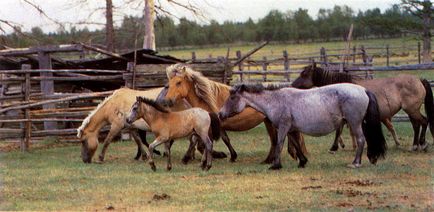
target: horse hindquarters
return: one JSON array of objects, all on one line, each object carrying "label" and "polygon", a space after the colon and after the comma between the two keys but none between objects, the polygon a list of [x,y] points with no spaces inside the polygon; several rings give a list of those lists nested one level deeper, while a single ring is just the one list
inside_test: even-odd
[{"label": "horse hindquarters", "polygon": [[364,136],[365,136],[367,144],[367,155],[369,159],[372,164],[376,164],[377,160],[381,157],[384,158],[387,148],[387,144],[384,137],[381,126],[380,115],[377,100],[374,94],[370,91],[366,91],[366,93],[369,98],[369,102],[368,106],[362,126]]}]

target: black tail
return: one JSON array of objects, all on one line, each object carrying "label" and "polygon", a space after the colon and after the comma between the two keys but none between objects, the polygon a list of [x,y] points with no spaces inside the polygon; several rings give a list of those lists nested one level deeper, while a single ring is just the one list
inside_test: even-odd
[{"label": "black tail", "polygon": [[217,114],[215,113],[209,113],[210,118],[211,120],[210,133],[210,137],[215,141],[219,139],[220,137],[220,119],[219,119]]},{"label": "black tail", "polygon": [[387,149],[387,144],[383,134],[382,129],[379,110],[377,100],[374,94],[370,91],[366,91],[369,98],[369,102],[366,114],[362,126],[364,135],[367,142],[367,155],[371,163],[375,164],[380,157],[384,159]]},{"label": "black tail", "polygon": [[430,128],[434,127],[434,105],[433,94],[430,83],[425,79],[421,79],[421,81],[426,91],[425,101],[424,103],[425,107],[425,111],[427,115],[428,122],[430,126]]}]

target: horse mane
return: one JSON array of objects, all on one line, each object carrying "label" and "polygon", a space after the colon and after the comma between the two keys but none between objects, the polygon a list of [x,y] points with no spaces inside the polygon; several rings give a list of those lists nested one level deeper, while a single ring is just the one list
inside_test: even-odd
[{"label": "horse mane", "polygon": [[168,67],[166,70],[166,73],[169,80],[176,76],[184,76],[190,81],[194,83],[195,87],[194,91],[197,96],[210,107],[212,111],[216,112],[219,111],[219,107],[217,105],[217,101],[216,97],[220,95],[224,88],[230,88],[227,85],[210,80],[204,76],[199,72],[195,71],[187,65],[180,63]]},{"label": "horse mane", "polygon": [[88,116],[84,119],[80,127],[78,128],[77,129],[77,137],[80,138],[81,138],[82,135],[85,128],[89,124],[91,119],[96,113],[98,111],[116,94],[119,90],[116,90],[113,94],[107,97],[99,104],[98,104],[96,108],[90,112]]},{"label": "horse mane", "polygon": [[323,69],[319,67],[315,67],[311,65],[306,67],[305,66],[305,70],[309,69],[313,71],[312,76],[312,81],[315,86],[321,86],[338,83],[345,83],[343,82],[352,83],[353,81],[353,76],[347,73],[343,73],[328,71]]},{"label": "horse mane", "polygon": [[158,111],[165,113],[169,113],[169,111],[162,105],[169,105],[172,103],[168,101],[164,101],[158,102],[156,101],[145,97],[141,97],[140,99],[139,97],[139,101],[148,105],[154,108]]},{"label": "horse mane", "polygon": [[234,86],[233,86],[230,92],[232,93],[241,92],[245,91],[251,93],[260,93],[264,91],[268,91],[279,90],[279,89],[287,87],[286,85],[272,84],[267,85],[265,86],[262,84],[238,84]]}]

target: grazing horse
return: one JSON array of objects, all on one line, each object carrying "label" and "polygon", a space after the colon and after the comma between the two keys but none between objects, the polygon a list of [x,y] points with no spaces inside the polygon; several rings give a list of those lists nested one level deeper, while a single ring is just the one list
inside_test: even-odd
[{"label": "grazing horse", "polygon": [[[173,100],[177,102],[182,99],[186,99],[188,103],[194,107],[199,107],[208,111],[209,112],[218,112],[228,98],[229,94],[230,86],[210,80],[202,75],[201,73],[193,70],[189,67],[183,64],[176,64],[167,68],[167,74],[169,81],[169,86],[166,99]],[[264,122],[271,141],[271,147],[268,156],[262,163],[271,163],[273,159],[273,154],[277,139],[277,133],[269,120],[262,113],[255,110],[252,108],[248,107],[237,115],[222,122],[221,131],[222,139],[229,150],[231,155],[230,161],[233,162],[237,159],[237,153],[233,148],[227,135],[226,130],[233,131],[245,131],[251,129]],[[294,136],[288,135],[289,140],[288,145],[288,153],[296,160],[296,150],[293,141]],[[300,139],[298,144],[302,149],[304,153],[307,153],[303,139]]]},{"label": "grazing horse", "polygon": [[[434,107],[432,90],[428,82],[411,75],[401,74],[395,77],[366,80],[362,79],[357,79],[347,73],[339,73],[326,71],[318,67],[314,64],[304,68],[300,75],[292,84],[293,87],[300,88],[310,88],[315,86],[319,87],[331,84],[347,82],[357,84],[374,93],[377,98],[379,106],[381,120],[391,133],[396,145],[400,145],[398,139],[390,119],[401,109],[408,114],[414,131],[413,145],[412,150],[427,148],[427,142],[424,141],[428,123],[432,135],[434,138]],[[340,139],[340,131],[338,131],[334,144],[330,150],[335,152],[338,148],[336,140]],[[428,119],[420,113],[420,109],[423,103],[425,103],[425,109]],[[422,125],[422,131],[419,130]]]},{"label": "grazing horse", "polygon": [[[266,116],[278,130],[278,139],[277,146],[273,155],[274,159],[273,164],[270,169],[281,169],[280,155],[283,145],[285,135],[292,132],[299,132],[314,136],[322,136],[330,133],[340,128],[343,123],[347,123],[350,127],[351,132],[356,138],[358,145],[355,158],[350,167],[356,168],[361,166],[361,159],[365,142],[366,140],[368,146],[367,155],[371,163],[375,164],[380,157],[384,157],[387,147],[382,131],[377,102],[374,94],[362,87],[357,85],[345,83],[341,84],[332,85],[306,90],[302,90],[294,88],[282,88],[275,86],[264,87],[263,85],[246,85],[242,84],[233,87],[229,98],[219,113],[219,117],[223,120],[239,113],[249,106],[266,115]],[[302,158],[299,163],[299,167],[303,167],[308,160]]]},{"label": "grazing horse", "polygon": [[[205,145],[205,150],[202,159],[202,170],[210,170],[212,163],[212,155],[213,141],[209,138],[218,139],[220,135],[220,121],[215,113],[210,113],[200,108],[192,108],[176,112],[171,112],[167,110],[158,103],[153,100],[141,97],[137,97],[137,101],[133,105],[126,121],[131,124],[142,117],[149,126],[151,131],[155,134],[155,140],[149,145],[149,149],[145,152],[148,154],[149,162],[152,170],[156,172],[156,167],[153,158],[153,149],[161,144],[165,144],[165,149],[168,155],[167,170],[171,170],[172,166],[171,162],[170,145],[170,140],[172,140],[189,136],[193,134],[197,135]],[[190,148],[194,147],[195,144],[190,144]]]}]

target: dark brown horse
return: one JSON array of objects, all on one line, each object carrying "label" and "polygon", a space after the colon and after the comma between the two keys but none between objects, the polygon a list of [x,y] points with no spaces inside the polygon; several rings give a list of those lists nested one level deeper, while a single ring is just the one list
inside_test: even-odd
[{"label": "dark brown horse", "polygon": [[[396,133],[391,122],[391,118],[401,109],[408,114],[414,131],[413,145],[412,150],[427,148],[427,142],[425,142],[425,136],[428,124],[432,135],[434,138],[434,107],[432,90],[427,80],[418,78],[414,76],[405,74],[401,74],[395,77],[374,79],[370,80],[358,79],[347,73],[340,73],[323,70],[315,65],[306,66],[297,79],[292,84],[293,87],[300,88],[310,88],[318,85],[318,87],[331,84],[347,82],[354,83],[362,86],[374,93],[377,97],[380,111],[381,120],[391,133],[396,144],[399,145]],[[338,148],[337,143],[340,138],[340,131],[338,130],[333,147],[329,150],[334,151]],[[425,109],[428,118],[424,117],[420,112],[421,106],[425,102]],[[422,125],[422,131],[419,130]]]}]

